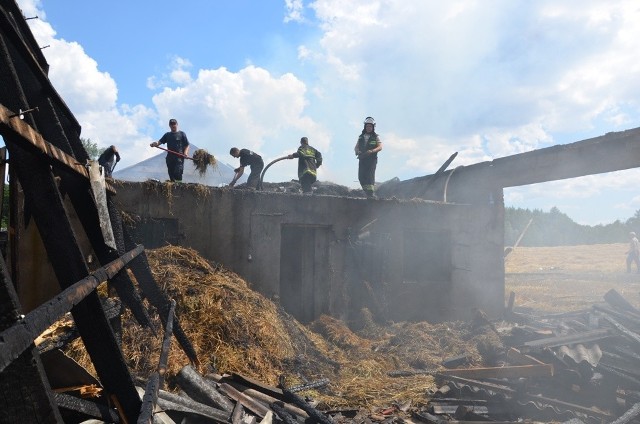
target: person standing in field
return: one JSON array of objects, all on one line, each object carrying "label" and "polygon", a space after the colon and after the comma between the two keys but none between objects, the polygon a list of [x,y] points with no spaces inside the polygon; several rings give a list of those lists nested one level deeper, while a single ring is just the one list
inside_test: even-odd
[{"label": "person standing in field", "polygon": [[629,245],[629,249],[627,253],[626,266],[627,264],[627,272],[629,273],[631,272],[632,262],[635,262],[637,271],[637,273],[640,273],[640,243],[637,237],[635,232],[630,232],[629,235],[630,241]]}]

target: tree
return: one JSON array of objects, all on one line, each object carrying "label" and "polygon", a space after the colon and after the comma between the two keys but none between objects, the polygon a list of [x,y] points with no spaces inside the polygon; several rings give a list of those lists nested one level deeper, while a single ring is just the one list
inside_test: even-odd
[{"label": "tree", "polygon": [[92,142],[90,138],[86,139],[82,138],[80,138],[81,141],[83,146],[87,153],[90,159],[95,160],[97,160],[101,153],[101,149],[98,147],[97,143]]}]

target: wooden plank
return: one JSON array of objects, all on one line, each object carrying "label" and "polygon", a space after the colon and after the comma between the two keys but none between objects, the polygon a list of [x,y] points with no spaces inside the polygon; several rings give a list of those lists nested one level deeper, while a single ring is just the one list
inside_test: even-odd
[{"label": "wooden plank", "polygon": [[515,366],[461,369],[443,370],[437,373],[444,375],[456,376],[466,378],[511,378],[534,377],[553,377],[553,366],[548,364],[529,365]]},{"label": "wooden plank", "polygon": [[559,336],[546,338],[527,342],[521,347],[520,351],[523,352],[527,349],[550,347],[555,347],[570,344],[583,343],[600,340],[611,336],[611,332],[607,329],[599,329],[563,336]]},{"label": "wooden plank", "polygon": [[[72,156],[66,153],[45,140],[42,135],[24,121],[14,116],[16,114],[0,103],[0,135],[5,136],[10,136],[24,148],[32,152],[37,154],[41,157],[45,157],[54,165],[82,176],[89,181],[89,173],[85,165],[80,163]],[[106,183],[106,187],[109,192],[115,194],[115,190],[111,184]]]},{"label": "wooden plank", "polygon": [[518,350],[512,347],[507,352],[507,359],[509,363],[517,365],[543,365],[543,362],[531,356],[522,353]]},{"label": "wooden plank", "polygon": [[239,391],[230,385],[226,383],[220,383],[220,390],[226,395],[237,402],[241,403],[244,407],[252,412],[263,419],[270,410],[269,408],[257,400],[252,398],[246,394]]}]

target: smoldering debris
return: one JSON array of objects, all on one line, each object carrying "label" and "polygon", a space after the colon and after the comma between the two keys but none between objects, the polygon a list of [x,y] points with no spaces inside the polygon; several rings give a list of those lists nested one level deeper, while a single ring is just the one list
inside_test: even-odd
[{"label": "smoldering debris", "polygon": [[[639,330],[640,322],[633,311],[625,312],[620,303],[607,309],[601,304],[592,310],[544,317],[521,313],[516,309],[507,309],[503,319],[491,321],[479,312],[470,322],[418,323],[378,323],[363,309],[361,330],[352,330],[344,321],[324,316],[307,326],[300,324],[275,303],[255,292],[236,274],[202,258],[193,250],[169,246],[147,251],[150,265],[158,282],[177,305],[176,311],[201,360],[197,370],[218,390],[233,402],[245,402],[244,414],[279,414],[281,407],[300,410],[300,406],[281,399],[274,406],[274,393],[283,393],[282,387],[300,387],[316,409],[335,422],[394,421],[398,419],[428,422],[499,420],[503,422],[557,422],[572,419],[587,423],[610,421],[626,412],[634,402],[640,401],[635,370],[639,369],[633,345],[633,334]],[[158,359],[160,341],[134,323],[130,313],[123,315],[123,350],[135,377],[142,381],[155,370]],[[178,375],[188,360],[179,349],[171,349],[166,377],[169,392],[181,388]],[[83,364],[90,363],[78,344],[68,352]],[[612,315],[610,319],[592,319],[595,310]],[[625,303],[620,298],[609,293],[606,301]]]}]

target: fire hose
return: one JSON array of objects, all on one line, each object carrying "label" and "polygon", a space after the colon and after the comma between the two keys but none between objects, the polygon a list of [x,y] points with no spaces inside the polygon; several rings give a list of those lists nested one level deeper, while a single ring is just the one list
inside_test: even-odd
[{"label": "fire hose", "polygon": [[260,178],[259,183],[257,188],[258,190],[262,190],[264,176],[266,172],[270,166],[277,162],[285,159],[289,159],[289,156],[285,156],[276,159],[270,162],[263,170],[260,176]]}]

